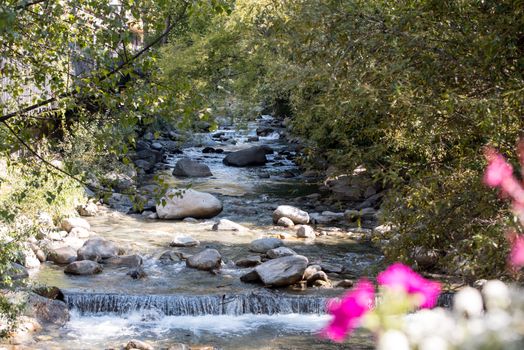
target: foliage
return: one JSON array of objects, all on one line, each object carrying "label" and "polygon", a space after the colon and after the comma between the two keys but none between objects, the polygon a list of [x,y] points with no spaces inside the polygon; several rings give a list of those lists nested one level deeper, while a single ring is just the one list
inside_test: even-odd
[{"label": "foliage", "polygon": [[340,173],[350,172],[362,163],[389,191],[383,208],[385,220],[397,227],[386,250],[388,257],[416,264],[415,251],[431,251],[440,256],[437,269],[474,278],[503,274],[507,246],[502,232],[511,224],[506,207],[501,208],[494,193],[485,190],[480,180],[483,164],[481,148],[490,143],[508,155],[522,129],[524,70],[523,52],[524,8],[522,0],[486,1],[386,1],[238,0],[230,17],[216,16],[205,30],[199,29],[164,50],[161,65],[169,83],[191,84],[190,104],[200,103],[199,109],[227,104],[233,96],[247,104],[271,99],[289,102],[292,108],[290,123],[293,132],[308,143],[307,160],[310,166],[326,164],[336,165]]}]

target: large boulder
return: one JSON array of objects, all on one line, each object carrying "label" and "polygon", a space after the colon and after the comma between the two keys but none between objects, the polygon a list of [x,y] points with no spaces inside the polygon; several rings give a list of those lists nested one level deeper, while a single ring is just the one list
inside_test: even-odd
[{"label": "large boulder", "polygon": [[177,193],[177,190],[171,189],[166,192],[166,196],[161,199],[160,204],[156,206],[156,213],[160,219],[182,219],[189,217],[201,219],[202,218],[210,218],[219,214],[222,210],[222,203],[214,196],[208,193],[201,192],[190,189],[185,191],[182,193]]},{"label": "large boulder", "polygon": [[51,261],[57,264],[69,264],[77,260],[77,251],[71,247],[67,246],[66,246],[50,250],[47,256],[47,260]]},{"label": "large boulder", "polygon": [[75,217],[71,218],[67,218],[61,221],[61,228],[65,231],[70,232],[73,228],[78,227],[84,228],[85,229],[89,231],[91,227],[89,223],[84,219],[79,217]]},{"label": "large boulder", "polygon": [[213,176],[208,166],[187,158],[183,158],[178,161],[173,171],[173,176],[188,177],[202,177]]},{"label": "large boulder", "polygon": [[223,160],[224,165],[240,167],[265,165],[267,161],[265,149],[257,146],[230,153]]},{"label": "large boulder", "polygon": [[221,262],[221,256],[219,252],[215,249],[206,249],[194,255],[193,255],[186,260],[186,266],[194,268],[201,270],[211,270],[220,268]]},{"label": "large boulder", "polygon": [[53,324],[63,326],[69,321],[70,316],[68,308],[66,304],[59,300],[54,300],[32,293],[30,293],[27,300],[25,313],[34,317],[41,323]]},{"label": "large boulder", "polygon": [[106,259],[105,259],[101,262],[106,265],[118,267],[132,267],[130,268],[136,267],[134,268],[141,266],[143,262],[143,260],[141,256],[137,254],[132,254],[134,255],[128,255],[116,256]]},{"label": "large boulder", "polygon": [[103,269],[101,265],[93,261],[87,260],[83,260],[81,261],[76,261],[66,266],[64,271],[66,274],[79,275],[91,275],[96,274],[102,272]]},{"label": "large boulder", "polygon": [[112,242],[105,239],[101,237],[93,237],[86,241],[82,247],[77,251],[78,260],[87,260],[98,261],[101,259],[107,259],[118,255],[119,250],[117,246]]},{"label": "large boulder", "polygon": [[258,239],[251,242],[249,249],[251,251],[259,253],[265,253],[269,250],[280,247],[284,245],[283,241],[277,238],[260,238],[262,239]]},{"label": "large boulder", "polygon": [[299,255],[292,255],[270,260],[254,268],[255,270],[264,284],[270,286],[278,287],[291,285],[299,282],[302,278],[308,264],[308,260],[306,257]]},{"label": "large boulder", "polygon": [[201,243],[199,241],[190,236],[182,235],[176,235],[172,241],[171,240],[170,246],[175,247],[190,247],[197,246]]},{"label": "large boulder", "polygon": [[266,252],[266,254],[270,259],[274,259],[286,256],[296,255],[297,253],[293,250],[289,248],[285,247],[280,247],[272,249],[271,249]]},{"label": "large boulder", "polygon": [[284,217],[288,218],[293,221],[294,224],[307,224],[310,218],[308,213],[295,207],[287,205],[282,205],[277,207],[277,209],[273,213],[272,219],[273,218],[273,223],[277,224],[280,218]]}]

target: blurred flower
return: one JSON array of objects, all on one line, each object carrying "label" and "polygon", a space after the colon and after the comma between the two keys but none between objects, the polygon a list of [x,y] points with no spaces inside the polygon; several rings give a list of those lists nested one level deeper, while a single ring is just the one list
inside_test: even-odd
[{"label": "blurred flower", "polygon": [[524,237],[521,235],[515,235],[513,239],[511,239],[511,250],[509,259],[512,266],[516,267],[520,267],[524,266]]},{"label": "blurred flower", "polygon": [[501,186],[504,180],[513,176],[513,169],[511,165],[506,161],[504,157],[491,148],[489,148],[485,151],[485,155],[488,161],[488,165],[485,172],[484,177],[484,181],[488,186],[495,187]]},{"label": "blurred flower", "polygon": [[418,306],[425,308],[432,308],[436,304],[440,291],[440,284],[437,282],[431,281],[424,278],[415,272],[409,267],[400,263],[396,263],[391,265],[384,271],[378,275],[377,280],[381,285],[393,288],[400,288],[409,294],[420,296],[421,300]]},{"label": "blurred flower", "polygon": [[358,325],[361,317],[372,308],[374,300],[374,286],[368,281],[363,279],[358,282],[356,286],[344,296],[341,300],[335,299],[330,300],[327,305],[328,311],[334,317],[328,326],[322,331],[322,335],[334,341],[340,342],[344,340],[345,336],[353,331]]},{"label": "blurred flower", "polygon": [[511,303],[510,294],[509,288],[501,281],[497,280],[490,280],[484,284],[482,289],[482,293],[484,297],[484,301],[488,310],[506,309]]},{"label": "blurred flower", "polygon": [[377,346],[377,350],[410,350],[409,342],[405,334],[397,330],[388,330],[379,337]]},{"label": "blurred flower", "polygon": [[477,289],[470,287],[464,287],[457,293],[455,295],[453,299],[453,310],[459,315],[467,317],[477,317],[481,315],[483,311],[483,302],[482,297],[480,293]]}]

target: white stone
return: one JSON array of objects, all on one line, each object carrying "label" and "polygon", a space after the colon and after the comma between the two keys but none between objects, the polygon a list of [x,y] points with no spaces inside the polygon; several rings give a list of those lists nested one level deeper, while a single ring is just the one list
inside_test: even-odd
[{"label": "white stone", "polygon": [[187,217],[199,218],[210,218],[219,214],[222,210],[222,203],[214,196],[208,193],[201,192],[190,189],[186,190],[182,193],[174,189],[170,189],[162,199],[156,208],[158,217],[161,219],[183,219]]}]

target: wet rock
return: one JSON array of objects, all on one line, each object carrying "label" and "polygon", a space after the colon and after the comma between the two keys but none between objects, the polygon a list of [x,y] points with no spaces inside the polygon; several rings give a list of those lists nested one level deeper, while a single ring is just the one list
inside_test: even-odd
[{"label": "wet rock", "polygon": [[354,281],[346,279],[339,281],[335,284],[335,287],[342,288],[352,288],[354,285]]},{"label": "wet rock", "polygon": [[188,218],[185,218],[181,221],[192,223],[198,223],[199,221],[200,220],[190,217],[186,217]]},{"label": "wet rock", "polygon": [[165,264],[166,263],[177,262],[181,260],[179,256],[174,253],[176,252],[170,251],[165,251],[160,255],[158,259],[160,262]]},{"label": "wet rock", "polygon": [[143,261],[142,257],[140,255],[136,254],[131,254],[133,255],[125,255],[117,256],[106,259],[105,259],[101,262],[106,265],[121,267],[121,266],[130,267],[138,267],[142,265]]},{"label": "wet rock", "polygon": [[138,267],[131,270],[127,273],[131,278],[136,279],[142,279],[146,277],[147,275],[145,271],[144,271],[142,267]]},{"label": "wet rock", "polygon": [[292,227],[294,226],[294,222],[289,218],[285,217],[280,217],[282,218],[279,218],[276,224],[279,226],[286,227]]},{"label": "wet rock", "polygon": [[64,271],[66,274],[79,275],[91,275],[96,274],[102,272],[103,269],[101,265],[93,261],[89,260],[82,260],[80,261],[76,261],[66,266]]},{"label": "wet rock", "polygon": [[77,251],[69,246],[64,246],[66,247],[62,247],[55,249],[50,250],[47,259],[57,264],[69,264],[77,260]]},{"label": "wet rock", "polygon": [[175,247],[190,247],[197,246],[201,243],[199,241],[189,236],[182,235],[178,235],[171,241],[170,246]]},{"label": "wet rock", "polygon": [[260,147],[257,146],[230,153],[223,160],[223,164],[230,166],[244,167],[249,166],[258,166],[267,164],[266,152]]},{"label": "wet rock", "polygon": [[295,207],[287,205],[282,205],[277,207],[277,209],[273,213],[273,223],[277,223],[280,218],[284,217],[288,218],[292,220],[294,224],[307,224],[309,221],[309,217],[308,213]]},{"label": "wet rock", "polygon": [[82,247],[77,251],[78,260],[88,260],[97,261],[101,259],[107,259],[118,255],[119,251],[118,247],[112,242],[105,239],[101,237],[93,237],[86,241]]},{"label": "wet rock", "polygon": [[213,225],[212,230],[217,231],[236,231],[243,232],[248,230],[247,228],[230,220],[225,219],[221,219]]},{"label": "wet rock", "polygon": [[246,267],[253,267],[262,263],[261,257],[259,256],[251,255],[253,256],[249,256],[240,259],[235,262],[236,266],[245,268]]},{"label": "wet rock", "polygon": [[321,267],[318,265],[311,265],[307,267],[304,273],[303,279],[307,281],[309,279],[318,272],[322,271]]},{"label": "wet rock", "polygon": [[145,342],[133,339],[126,344],[124,348],[126,350],[134,350],[132,349],[141,350],[154,350],[154,347],[151,345]]},{"label": "wet rock", "polygon": [[220,268],[221,263],[222,259],[220,253],[215,249],[206,249],[194,255],[193,255],[186,260],[186,266],[194,268],[201,270],[207,270],[207,271]]},{"label": "wet rock", "polygon": [[279,247],[277,248],[271,249],[266,252],[266,254],[270,259],[274,259],[286,256],[296,255],[297,253],[291,249],[286,247]]},{"label": "wet rock", "polygon": [[320,268],[321,266],[322,271],[329,273],[342,273],[343,269],[343,266],[338,264],[324,263],[320,263]]},{"label": "wet rock", "polygon": [[316,272],[307,278],[307,283],[310,285],[314,284],[317,280],[321,280],[324,281],[329,282],[329,279],[326,273],[322,271],[318,271]]},{"label": "wet rock", "polygon": [[187,177],[204,177],[213,176],[208,166],[187,158],[179,160],[176,164],[173,173],[174,176]]},{"label": "wet rock", "polygon": [[256,129],[256,134],[259,136],[267,136],[271,134],[276,130],[272,129],[274,128],[262,126]]},{"label": "wet rock", "polygon": [[64,295],[61,290],[57,287],[51,286],[41,286],[33,289],[33,292],[40,296],[44,297],[45,298],[55,300],[59,300],[63,301],[64,299]]},{"label": "wet rock", "polygon": [[134,163],[135,164],[137,168],[142,169],[147,173],[151,171],[153,169],[154,165],[154,163],[150,163],[149,161],[141,159],[137,159],[139,160],[135,160]]},{"label": "wet rock", "polygon": [[283,241],[277,238],[263,238],[252,241],[250,245],[250,251],[251,251],[259,253],[266,253],[268,250],[280,247],[284,245]]},{"label": "wet rock", "polygon": [[162,150],[163,146],[161,143],[157,142],[153,142],[151,145],[151,148],[155,150]]},{"label": "wet rock", "polygon": [[66,231],[69,232],[74,228],[76,227],[80,227],[85,229],[89,231],[91,229],[90,225],[86,220],[79,217],[75,217],[71,218],[67,218],[61,221],[61,228]]},{"label": "wet rock", "polygon": [[224,150],[219,148],[217,149],[216,149],[212,147],[205,147],[202,151],[202,153],[217,153],[219,154],[224,152]]},{"label": "wet rock", "polygon": [[258,137],[260,136],[250,136],[247,138],[247,142],[258,142],[260,138]]},{"label": "wet rock", "polygon": [[98,212],[98,208],[96,204],[92,202],[89,202],[83,205],[79,205],[77,208],[79,215],[88,217],[95,216],[96,216]]},{"label": "wet rock", "polygon": [[303,275],[308,263],[308,259],[306,257],[299,255],[292,255],[270,260],[256,267],[255,270],[264,284],[270,286],[278,287],[292,285],[302,280]]},{"label": "wet rock", "polygon": [[254,269],[241,276],[240,279],[242,282],[249,283],[254,283],[260,281],[260,277],[257,272]]},{"label": "wet rock", "polygon": [[303,238],[312,239],[316,238],[316,235],[312,227],[307,225],[301,225],[298,229],[296,234],[298,238]]},{"label": "wet rock", "polygon": [[69,321],[70,317],[69,311],[67,305],[63,301],[50,299],[30,292],[27,301],[25,313],[34,317],[41,323],[46,324],[51,324],[63,326]]},{"label": "wet rock", "polygon": [[171,188],[162,199],[159,205],[157,205],[156,210],[159,218],[164,219],[182,219],[189,217],[201,219],[202,218],[210,218],[219,214],[223,210],[222,203],[216,197],[208,193],[201,192],[190,189],[181,194],[181,197],[177,196],[177,190]]}]

